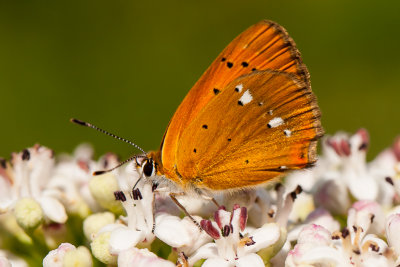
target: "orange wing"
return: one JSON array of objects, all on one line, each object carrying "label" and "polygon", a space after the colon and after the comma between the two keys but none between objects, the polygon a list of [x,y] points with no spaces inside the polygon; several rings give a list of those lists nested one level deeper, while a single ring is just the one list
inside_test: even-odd
[{"label": "orange wing", "polygon": [[155,157],[157,158],[161,166],[160,171],[168,177],[176,176],[175,168],[177,156],[178,143],[185,129],[198,115],[201,110],[217,95],[221,93],[228,84],[240,76],[251,73],[253,71],[271,69],[279,70],[294,74],[299,80],[304,81],[309,87],[309,74],[306,67],[302,63],[299,53],[293,41],[289,36],[284,28],[273,22],[269,21],[262,21],[248,29],[231,42],[223,51],[206,71],[190,91],[180,105],[172,118],[164,135],[160,149]]},{"label": "orange wing", "polygon": [[224,90],[207,104],[183,132],[177,149],[176,170],[180,177],[180,182],[183,187],[195,187],[216,190],[231,189],[257,185],[276,177],[286,170],[304,168],[315,162],[316,146],[316,141],[322,134],[322,129],[320,123],[320,113],[315,97],[310,88],[305,82],[300,81],[293,75],[279,71],[267,70],[243,76],[230,83]]}]

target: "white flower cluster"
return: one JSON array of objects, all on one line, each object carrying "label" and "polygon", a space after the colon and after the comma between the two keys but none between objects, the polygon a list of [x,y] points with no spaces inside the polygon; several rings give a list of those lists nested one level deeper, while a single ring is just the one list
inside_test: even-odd
[{"label": "white flower cluster", "polygon": [[38,145],[13,154],[10,161],[0,159],[0,266],[90,266],[102,264],[124,266],[233,266],[399,266],[400,259],[400,139],[370,162],[365,161],[369,138],[366,130],[362,129],[351,136],[342,132],[325,138],[322,144],[322,154],[315,167],[292,173],[285,178],[282,184],[276,184],[267,188],[249,189],[234,193],[222,194],[216,197],[221,206],[217,209],[213,202],[190,196],[177,197],[179,201],[199,224],[197,226],[189,217],[185,217],[165,192],[143,179],[138,182],[140,175],[133,163],[102,175],[92,176],[94,171],[110,168],[118,164],[117,156],[108,154],[93,162],[93,150],[85,144],[78,147],[73,156],[61,155],[55,160],[53,152],[49,149]]}]

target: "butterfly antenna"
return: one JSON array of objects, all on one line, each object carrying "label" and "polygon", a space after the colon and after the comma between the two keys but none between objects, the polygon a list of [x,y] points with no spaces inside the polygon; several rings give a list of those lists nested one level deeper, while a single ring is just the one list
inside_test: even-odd
[{"label": "butterfly antenna", "polygon": [[106,170],[97,171],[93,172],[93,175],[99,175],[110,172],[129,162],[139,157],[146,157],[144,156],[140,156],[136,155],[134,156],[133,156],[120,163],[114,167]]},{"label": "butterfly antenna", "polygon": [[[132,142],[128,140],[117,136],[102,129],[90,123],[86,122],[73,118],[71,118],[70,121],[76,124],[87,127],[92,128],[102,133],[112,137],[119,140],[123,141],[133,146],[145,154],[147,154],[144,150],[137,145]],[[124,161],[121,165],[127,162]],[[131,160],[135,157],[133,157],[129,160]]]}]

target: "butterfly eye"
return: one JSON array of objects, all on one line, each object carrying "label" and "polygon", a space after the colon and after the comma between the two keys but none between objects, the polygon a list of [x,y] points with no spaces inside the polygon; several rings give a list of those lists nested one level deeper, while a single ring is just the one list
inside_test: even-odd
[{"label": "butterfly eye", "polygon": [[152,159],[149,159],[148,161],[147,159],[143,166],[143,172],[146,177],[149,177],[154,175],[155,173],[155,168],[154,163]]}]

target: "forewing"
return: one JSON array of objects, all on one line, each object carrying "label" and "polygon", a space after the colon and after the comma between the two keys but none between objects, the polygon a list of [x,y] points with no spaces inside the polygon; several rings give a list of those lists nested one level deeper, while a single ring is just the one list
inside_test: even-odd
[{"label": "forewing", "polygon": [[322,129],[320,123],[320,113],[315,97],[310,88],[305,82],[299,80],[293,75],[277,71],[271,71],[267,70],[246,75],[237,79],[231,83],[219,94],[206,105],[185,130],[180,139],[177,156],[177,171],[184,180],[188,180],[197,187],[207,187],[216,190],[235,188],[259,184],[274,178],[286,170],[303,168],[315,162],[316,158],[316,141],[322,134]]},{"label": "forewing", "polygon": [[228,84],[240,76],[256,71],[269,69],[278,70],[291,73],[306,84],[309,85],[309,75],[305,66],[302,62],[298,51],[293,41],[289,36],[284,28],[274,22],[268,21],[262,21],[248,29],[231,42],[215,60],[189,92],[173,116],[164,135],[160,149],[161,153],[161,159],[165,174],[170,176],[175,175],[174,167],[176,162],[178,143],[185,129],[198,115],[205,106],[217,96],[223,92]]}]

